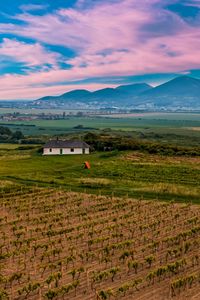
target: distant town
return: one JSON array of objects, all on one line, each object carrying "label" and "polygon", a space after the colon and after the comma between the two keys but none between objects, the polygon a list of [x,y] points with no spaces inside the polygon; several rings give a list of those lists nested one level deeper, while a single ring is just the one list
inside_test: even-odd
[{"label": "distant town", "polygon": [[[91,92],[87,90],[73,90],[58,96],[48,96],[38,99],[30,101],[0,101],[0,108],[5,108],[12,109],[11,114],[7,114],[2,117],[5,120],[19,120],[52,119],[56,119],[65,118],[69,115],[83,116],[86,115],[116,114],[121,113],[128,114],[134,112],[158,112],[162,111],[167,112],[196,112],[200,111],[200,80],[198,79],[187,76],[180,76],[154,88],[148,84],[144,83],[131,84],[127,85],[122,85],[115,88],[107,88]],[[21,113],[22,109],[26,110],[26,115],[22,115]],[[60,110],[58,115],[55,110]]]}]

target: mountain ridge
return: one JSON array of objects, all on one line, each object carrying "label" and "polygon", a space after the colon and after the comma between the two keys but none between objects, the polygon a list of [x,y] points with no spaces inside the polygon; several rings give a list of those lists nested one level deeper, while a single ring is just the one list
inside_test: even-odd
[{"label": "mountain ridge", "polygon": [[34,101],[36,105],[46,104],[44,102],[54,103],[54,105],[62,104],[63,105],[67,104],[71,106],[74,104],[95,105],[110,106],[114,105],[119,106],[149,105],[156,106],[191,106],[200,106],[200,80],[189,76],[180,76],[158,86],[154,87],[146,83],[141,83],[122,85],[112,88],[109,87],[92,92],[85,89],[79,89],[70,91],[58,96],[47,96]]},{"label": "mountain ridge", "polygon": [[[85,89],[79,89],[70,91],[65,93],[58,96],[47,96],[40,98],[34,101],[41,101],[48,100],[52,99],[57,100],[65,98],[66,100],[70,100],[74,99],[78,97],[79,99],[85,97],[90,100],[90,96],[95,96],[93,97],[97,99],[100,95],[100,97],[106,97],[111,93],[112,98],[116,96],[123,96],[122,93],[131,94],[135,96],[136,96],[143,92],[153,88],[153,87],[148,84],[144,83],[135,83],[137,84],[133,84],[121,85],[115,88],[109,88],[109,87],[91,92]],[[131,92],[129,91],[131,88]]]},{"label": "mountain ridge", "polygon": [[[176,89],[176,94],[174,90],[173,93],[175,95],[180,95],[180,93],[184,93],[184,97],[185,95],[190,96],[191,94],[191,88],[195,88],[196,87],[199,89],[200,80],[198,79],[187,76],[180,76],[182,77],[177,77],[156,87],[150,92],[147,94],[156,95],[157,93],[161,93],[159,95],[164,92],[165,94],[168,93],[172,94],[172,90],[170,89]],[[190,84],[190,88],[189,90],[189,86]]]}]

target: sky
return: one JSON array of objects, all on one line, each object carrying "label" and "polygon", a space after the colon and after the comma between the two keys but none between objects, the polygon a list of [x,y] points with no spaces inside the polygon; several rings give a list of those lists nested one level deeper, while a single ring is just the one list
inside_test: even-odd
[{"label": "sky", "polygon": [[126,84],[145,82],[155,86],[181,75],[187,75],[200,78],[200,0],[7,0],[0,2],[0,100],[36,99],[48,95],[58,95],[74,89],[83,89],[94,90]]}]

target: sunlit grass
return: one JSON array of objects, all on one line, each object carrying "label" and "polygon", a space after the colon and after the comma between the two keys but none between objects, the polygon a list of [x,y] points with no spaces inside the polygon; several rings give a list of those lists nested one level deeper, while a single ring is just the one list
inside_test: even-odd
[{"label": "sunlit grass", "polygon": [[[113,156],[106,156],[101,153],[94,153],[88,156],[85,155],[44,157],[35,150],[11,150],[5,152],[3,156],[0,156],[1,165],[0,172],[0,179],[11,181],[15,183],[26,185],[36,185],[50,187],[60,187],[64,189],[75,191],[82,191],[90,193],[114,194],[118,196],[128,195],[135,198],[168,200],[173,199],[179,201],[189,201],[193,198],[193,202],[200,203],[200,159],[189,157],[172,157],[153,155],[130,151],[124,152],[120,152]],[[85,170],[83,164],[85,160],[89,160],[91,165],[91,170]]]}]

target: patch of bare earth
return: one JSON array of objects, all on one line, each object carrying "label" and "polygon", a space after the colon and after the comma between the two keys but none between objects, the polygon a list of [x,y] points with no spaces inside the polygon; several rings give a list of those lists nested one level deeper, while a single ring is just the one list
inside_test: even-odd
[{"label": "patch of bare earth", "polygon": [[28,299],[32,300],[51,299],[101,300],[105,299],[118,300],[152,300],[185,299],[197,300],[200,294],[200,207],[187,204],[164,203],[157,201],[142,201],[126,198],[119,198],[91,195],[80,193],[65,192],[61,190],[35,188],[31,190],[22,190],[9,193],[0,192],[0,207],[1,211],[0,224],[0,292],[2,299]]}]

